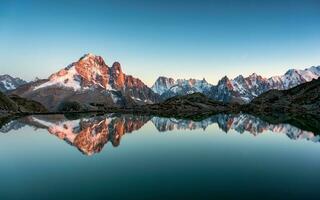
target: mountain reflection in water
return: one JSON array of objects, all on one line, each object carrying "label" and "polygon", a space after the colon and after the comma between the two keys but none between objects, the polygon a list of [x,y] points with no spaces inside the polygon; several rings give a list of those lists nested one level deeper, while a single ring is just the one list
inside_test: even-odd
[{"label": "mountain reflection in water", "polygon": [[110,115],[87,117],[79,119],[69,119],[62,115],[45,115],[29,116],[12,121],[1,128],[0,132],[4,133],[8,133],[12,130],[16,130],[26,126],[30,126],[41,129],[46,129],[50,134],[54,135],[79,149],[84,155],[91,155],[100,152],[109,141],[114,147],[119,146],[122,135],[141,129],[150,120],[159,132],[163,132],[177,130],[190,130],[201,129],[205,130],[209,125],[217,124],[220,129],[227,133],[231,130],[241,133],[248,132],[256,136],[266,131],[285,134],[292,140],[304,139],[316,142],[320,142],[319,132],[315,133],[301,129],[289,124],[271,124],[251,115],[245,114],[219,114],[200,121],[196,121],[181,119],[144,116],[108,114]]}]

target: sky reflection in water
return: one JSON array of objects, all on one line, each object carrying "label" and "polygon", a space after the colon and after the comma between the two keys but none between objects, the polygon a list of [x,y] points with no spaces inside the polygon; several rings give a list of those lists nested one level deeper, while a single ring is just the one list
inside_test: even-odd
[{"label": "sky reflection in water", "polygon": [[177,198],[192,199],[199,198],[238,199],[242,197],[246,199],[302,198],[317,199],[320,176],[317,172],[320,167],[320,153],[319,136],[288,124],[272,125],[250,115],[216,115],[199,122],[165,118],[125,115],[113,115],[68,119],[62,115],[53,116],[31,116],[14,121],[1,128],[0,141],[0,155],[1,159],[0,172],[0,199],[95,199],[99,198],[118,199],[160,199]]}]

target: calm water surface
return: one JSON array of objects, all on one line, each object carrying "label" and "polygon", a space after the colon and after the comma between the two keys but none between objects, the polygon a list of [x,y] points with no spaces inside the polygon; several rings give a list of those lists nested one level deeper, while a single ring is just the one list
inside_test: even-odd
[{"label": "calm water surface", "polygon": [[199,122],[166,118],[111,114],[106,116],[85,117],[78,119],[61,115],[47,116],[31,116],[13,121],[4,126],[0,130],[0,199],[138,199],[215,199],[319,199],[320,167],[320,136],[315,133],[300,129],[288,124],[273,125],[252,116],[243,114],[235,115],[216,115]]}]

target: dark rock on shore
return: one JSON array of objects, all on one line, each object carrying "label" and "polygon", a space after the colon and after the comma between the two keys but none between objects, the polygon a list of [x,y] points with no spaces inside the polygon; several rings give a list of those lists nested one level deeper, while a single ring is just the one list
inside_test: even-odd
[{"label": "dark rock on shore", "polygon": [[288,90],[271,90],[262,94],[258,97],[252,100],[252,101],[249,105],[243,106],[242,110],[255,113],[260,113],[264,114],[273,115],[279,113],[292,113],[296,115],[301,115],[308,114],[313,115],[320,116],[320,77],[316,80],[312,80],[311,82],[304,83]]},{"label": "dark rock on shore", "polygon": [[19,111],[24,112],[47,112],[48,110],[40,103],[36,101],[35,101],[20,97],[16,95],[9,95],[9,98],[15,102],[19,107]]},{"label": "dark rock on shore", "polygon": [[17,104],[11,99],[7,96],[1,92],[0,93],[0,111],[5,112],[17,112],[19,108]]},{"label": "dark rock on shore", "polygon": [[228,112],[239,112],[239,104],[229,104],[217,101],[210,99],[202,93],[194,93],[183,96],[172,97],[161,103],[146,105],[141,108],[147,110],[151,113],[163,115],[180,116],[206,115],[209,115],[217,113]]},{"label": "dark rock on shore", "polygon": [[5,117],[9,115],[27,113],[34,113],[47,112],[47,109],[41,104],[35,101],[22,98],[16,95],[12,95],[8,96],[0,92],[0,115],[1,117]]}]

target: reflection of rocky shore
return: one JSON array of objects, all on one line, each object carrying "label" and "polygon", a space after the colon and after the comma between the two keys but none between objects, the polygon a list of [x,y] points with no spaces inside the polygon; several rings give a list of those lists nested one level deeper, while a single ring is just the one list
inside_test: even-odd
[{"label": "reflection of rocky shore", "polygon": [[176,130],[186,130],[205,129],[209,126],[215,124],[222,130],[227,133],[231,130],[241,133],[249,132],[255,136],[267,131],[286,134],[289,138],[294,140],[299,139],[306,139],[315,142],[320,142],[320,137],[312,132],[303,130],[289,124],[272,124],[251,115],[243,114],[219,114],[200,121],[196,121],[181,119],[142,116],[126,115],[117,115],[112,114],[108,115],[89,117],[84,116],[80,119],[74,118],[67,118],[63,115],[47,115],[29,116],[12,121],[1,128],[0,132],[7,133],[13,130],[17,130],[27,125],[37,128],[46,129],[52,134],[72,145],[76,147],[82,152],[87,155],[91,155],[100,152],[104,146],[109,142],[114,146],[118,146],[123,135],[138,130],[150,119],[158,131],[162,132]]}]

